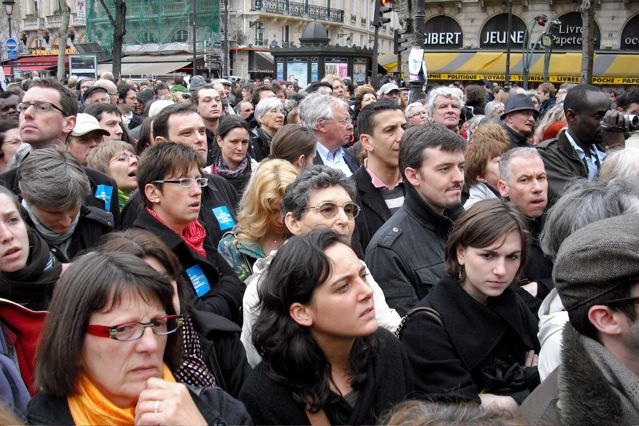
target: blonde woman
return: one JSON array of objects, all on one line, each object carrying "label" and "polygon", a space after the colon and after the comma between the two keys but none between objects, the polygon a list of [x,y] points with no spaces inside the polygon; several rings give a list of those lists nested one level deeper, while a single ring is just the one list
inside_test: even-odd
[{"label": "blonde woman", "polygon": [[218,247],[218,251],[229,263],[242,282],[252,274],[252,266],[257,259],[265,257],[272,251],[279,249],[283,242],[285,235],[285,225],[283,224],[280,206],[282,196],[288,185],[294,181],[297,175],[298,171],[292,164],[284,160],[269,160],[263,162],[253,174],[245,190],[241,200],[237,223],[231,232],[226,233],[220,241]]}]

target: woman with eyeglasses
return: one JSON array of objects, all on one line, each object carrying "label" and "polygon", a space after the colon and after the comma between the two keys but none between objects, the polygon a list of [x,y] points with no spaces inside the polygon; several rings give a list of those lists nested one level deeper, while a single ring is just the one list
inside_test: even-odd
[{"label": "woman with eyeglasses", "polygon": [[240,394],[256,424],[377,424],[382,414],[395,404],[402,401],[413,388],[407,358],[401,344],[390,332],[378,328],[372,290],[366,281],[367,271],[348,244],[332,231],[324,229],[293,237],[281,248],[272,260],[259,291],[259,314],[253,328],[253,342],[263,360],[250,375]]},{"label": "woman with eyeglasses", "polygon": [[228,264],[219,254],[209,239],[205,229],[198,219],[201,206],[202,188],[207,185],[207,178],[203,178],[200,172],[200,157],[193,149],[185,145],[167,142],[155,145],[145,150],[138,168],[138,187],[143,199],[144,207],[139,212],[132,226],[150,231],[160,238],[177,256],[183,269],[183,277],[189,281],[189,299],[197,307],[220,315],[239,323],[243,286]]},{"label": "woman with eyeglasses", "polygon": [[99,171],[114,179],[118,188],[118,202],[120,210],[124,209],[130,195],[137,187],[137,169],[139,158],[135,152],[135,148],[131,145],[123,141],[116,140],[102,142],[89,153],[87,160],[88,167]]},{"label": "woman with eyeglasses", "polygon": [[172,301],[173,289],[167,277],[160,275],[141,259],[125,253],[90,253],[77,259],[64,274],[54,295],[36,358],[36,382],[41,390],[28,405],[27,418],[28,424],[72,424],[85,425],[108,424],[161,424],[165,425],[221,423],[244,424],[251,421],[243,406],[219,388],[207,388],[177,383],[173,372],[181,363],[182,353],[176,331],[184,325],[184,318],[176,314]]},{"label": "woman with eyeglasses", "polygon": [[278,130],[284,125],[286,116],[283,103],[276,97],[270,97],[262,99],[256,106],[254,113],[254,118],[260,125],[253,130],[250,152],[252,157],[259,162],[268,157],[270,150],[270,145],[273,137]]},{"label": "woman with eyeglasses", "polygon": [[253,175],[241,199],[237,223],[234,228],[223,236],[218,245],[218,250],[231,266],[241,281],[245,281],[252,273],[252,267],[256,260],[264,257],[281,246],[285,238],[285,232],[280,205],[283,194],[289,184],[294,181],[298,173],[294,166],[283,160],[269,160],[262,163]]},{"label": "woman with eyeglasses", "polygon": [[510,288],[526,262],[528,250],[528,230],[525,219],[516,207],[499,200],[484,200],[476,203],[457,219],[450,234],[445,251],[446,276],[408,313],[398,334],[405,346],[415,378],[415,390],[430,400],[451,403],[468,402],[480,404],[484,409],[516,413],[518,406],[539,383],[536,353],[540,352],[537,337],[537,321],[524,301]]}]

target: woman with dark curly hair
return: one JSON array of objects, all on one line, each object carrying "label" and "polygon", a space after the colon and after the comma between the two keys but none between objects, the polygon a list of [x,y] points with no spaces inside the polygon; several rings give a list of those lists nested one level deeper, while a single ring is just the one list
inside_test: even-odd
[{"label": "woman with dark curly hair", "polygon": [[386,330],[378,329],[371,289],[365,280],[366,268],[348,245],[330,230],[317,230],[302,236],[292,237],[275,255],[259,290],[260,313],[253,329],[253,343],[263,359],[247,380],[240,394],[256,424],[375,424],[386,410],[404,399],[411,390],[411,383],[406,356],[399,342]]}]

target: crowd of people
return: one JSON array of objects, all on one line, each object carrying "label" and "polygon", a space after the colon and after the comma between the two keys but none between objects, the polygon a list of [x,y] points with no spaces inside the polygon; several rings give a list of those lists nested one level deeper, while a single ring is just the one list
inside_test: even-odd
[{"label": "crowd of people", "polygon": [[639,226],[639,86],[606,91],[588,84],[542,84],[532,91],[489,83],[433,85],[417,96],[386,75],[377,88],[330,75],[301,89],[295,81],[235,81],[177,76],[171,81],[117,80],[108,72],[98,78],[29,79],[0,93],[0,423],[89,424],[639,424],[639,344]]}]

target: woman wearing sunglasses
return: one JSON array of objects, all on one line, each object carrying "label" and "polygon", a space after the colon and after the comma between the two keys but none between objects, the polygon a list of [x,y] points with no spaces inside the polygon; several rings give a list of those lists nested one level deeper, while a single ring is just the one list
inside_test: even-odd
[{"label": "woman wearing sunglasses", "polygon": [[403,400],[411,390],[411,378],[404,349],[389,331],[378,329],[373,298],[373,291],[366,281],[367,270],[347,243],[331,230],[324,229],[293,237],[280,249],[273,259],[259,291],[260,301],[260,312],[253,328],[253,342],[263,360],[250,375],[240,394],[256,424],[349,424],[353,425],[378,424],[380,415],[395,404]]},{"label": "woman wearing sunglasses", "polygon": [[250,420],[241,404],[217,388],[203,388],[176,383],[172,370],[179,365],[182,356],[176,332],[183,324],[183,318],[177,315],[172,303],[173,289],[167,278],[157,273],[142,260],[129,254],[111,253],[90,253],[77,259],[62,276],[59,289],[54,295],[38,352],[36,364],[36,381],[42,390],[29,404],[27,418],[28,424],[78,424],[83,425],[106,424],[203,424],[220,423],[243,424]]},{"label": "woman wearing sunglasses", "polygon": [[184,145],[168,142],[155,145],[145,150],[138,168],[138,188],[143,197],[145,207],[138,214],[132,226],[147,230],[159,237],[177,255],[183,270],[183,276],[191,284],[188,288],[189,299],[198,309],[210,311],[239,323],[243,286],[228,264],[219,254],[208,238],[206,230],[198,220],[201,204],[202,188],[207,185],[207,179],[202,177],[199,166],[200,158],[192,148]]},{"label": "woman wearing sunglasses", "polygon": [[223,236],[218,245],[219,252],[231,266],[240,279],[244,282],[252,273],[252,267],[256,260],[264,257],[281,246],[285,237],[285,227],[283,223],[280,205],[282,196],[288,185],[295,180],[298,172],[292,164],[283,160],[269,160],[263,162],[252,176],[241,199],[237,225]]}]

